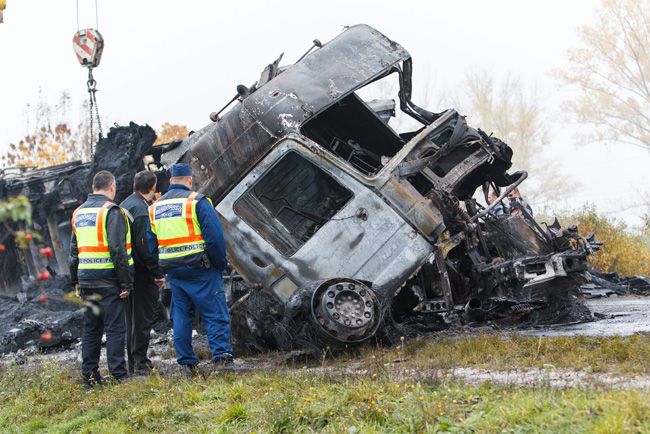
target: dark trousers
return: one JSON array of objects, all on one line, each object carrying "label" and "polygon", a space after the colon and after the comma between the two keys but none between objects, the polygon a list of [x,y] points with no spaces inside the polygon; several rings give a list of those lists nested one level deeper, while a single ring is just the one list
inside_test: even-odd
[{"label": "dark trousers", "polygon": [[127,300],[126,325],[127,334],[126,339],[129,372],[142,368],[151,367],[151,363],[147,356],[150,340],[151,330],[157,317],[157,313],[159,293],[158,285],[155,283],[153,275],[149,273],[136,271],[134,278],[134,291],[132,291]]},{"label": "dark trousers", "polygon": [[90,376],[93,372],[97,371],[100,357],[102,334],[106,332],[106,351],[108,368],[111,375],[118,380],[128,376],[124,357],[125,347],[125,300],[119,298],[119,290],[114,287],[111,288],[81,288],[81,298],[91,304],[84,311],[84,327],[82,337],[82,373],[86,376]]}]

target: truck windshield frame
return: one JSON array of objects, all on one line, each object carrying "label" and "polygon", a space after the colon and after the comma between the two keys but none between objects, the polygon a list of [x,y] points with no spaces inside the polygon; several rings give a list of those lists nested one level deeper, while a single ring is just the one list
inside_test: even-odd
[{"label": "truck windshield frame", "polygon": [[243,195],[238,198],[233,205],[234,212],[272,245],[280,253],[285,256],[291,256],[352,199],[354,194],[331,175],[297,152],[290,149],[278,158]]}]

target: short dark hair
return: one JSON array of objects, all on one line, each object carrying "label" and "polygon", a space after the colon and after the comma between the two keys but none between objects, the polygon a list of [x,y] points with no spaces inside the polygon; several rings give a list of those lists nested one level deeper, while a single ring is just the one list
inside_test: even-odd
[{"label": "short dark hair", "polygon": [[156,183],[157,179],[154,173],[150,171],[145,170],[137,173],[134,178],[134,190],[140,193],[144,194],[149,193]]},{"label": "short dark hair", "polygon": [[93,178],[92,187],[93,191],[104,191],[110,188],[111,185],[115,183],[115,178],[111,172],[103,170],[95,174]]}]

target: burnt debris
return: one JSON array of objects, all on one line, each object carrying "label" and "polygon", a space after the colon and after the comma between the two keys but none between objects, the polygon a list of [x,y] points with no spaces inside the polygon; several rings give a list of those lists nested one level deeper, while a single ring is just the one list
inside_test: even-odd
[{"label": "burnt debris", "polygon": [[[467,124],[464,117],[452,109],[436,113],[412,102],[412,58],[404,48],[367,25],[352,26],[327,44],[319,44],[293,65],[280,66],[280,58],[265,68],[259,83],[239,87],[232,103],[211,116],[212,122],[183,141],[152,149],[153,131],[134,125],[112,129],[107,139],[98,144],[94,161],[2,176],[1,195],[26,194],[40,215],[35,224],[61,252],[68,252],[69,214],[86,196],[89,176],[102,168],[115,172],[120,193],[126,195],[134,173],[143,168],[143,160],[165,180],[164,168],[178,161],[192,165],[195,185],[216,204],[228,243],[228,254],[232,270],[225,278],[231,308],[234,344],[240,352],[276,349],[316,352],[377,340],[389,341],[437,330],[453,324],[492,321],[545,323],[563,320],[563,306],[573,306],[579,287],[588,281],[586,259],[600,244],[556,223],[541,227],[532,217],[530,208],[516,202],[504,207],[503,199],[528,176],[522,172],[510,173],[512,150],[503,141]],[[386,78],[399,83],[398,99],[362,99],[363,88]],[[398,110],[419,125],[407,131],[396,131],[390,122]],[[5,284],[5,291],[30,276],[22,258],[13,280]],[[57,257],[56,272],[65,274],[66,265]],[[499,197],[487,206],[489,190]],[[7,268],[10,254],[0,261]]]},{"label": "burnt debris", "polygon": [[70,246],[71,227],[70,222],[72,213],[85,199],[90,190],[93,175],[101,170],[109,170],[115,175],[117,186],[116,201],[120,201],[132,192],[133,177],[137,171],[144,169],[143,158],[151,153],[156,136],[153,128],[132,123],[128,126],[111,128],[106,138],[100,139],[96,146],[92,161],[87,163],[76,161],[56,166],[39,169],[18,168],[6,169],[0,174],[0,198],[14,197],[21,195],[27,197],[32,204],[34,229],[43,237],[43,243],[52,246],[55,255],[41,265],[35,242],[25,251],[18,249],[13,244],[10,234],[2,227],[0,235],[7,248],[0,261],[3,272],[0,278],[0,292],[7,294],[15,294],[22,289],[24,280],[32,280],[36,279],[40,265],[47,267],[52,275],[69,275],[68,258]]},{"label": "burnt debris", "polygon": [[[42,349],[67,347],[77,342],[81,335],[83,315],[78,304],[65,301],[64,296],[70,285],[69,278],[63,277],[44,282],[36,281],[29,284],[14,296],[0,294],[0,354],[13,352],[26,347],[37,346]],[[50,335],[46,340],[40,337],[47,331]]]},{"label": "burnt debris", "polygon": [[[0,176],[0,198],[22,195],[28,198],[32,204],[34,230],[43,237],[42,244],[52,246],[54,254],[49,257],[40,256],[37,241],[31,241],[28,249],[20,249],[14,244],[12,235],[4,228],[0,229],[0,236],[6,249],[0,256],[0,354],[35,344],[43,348],[64,347],[80,338],[82,315],[79,304],[63,301],[64,294],[72,290],[69,280],[68,260],[72,212],[87,198],[94,173],[101,170],[109,170],[116,175],[118,202],[131,193],[134,174],[144,168],[143,158],[151,153],[156,136],[152,128],[132,123],[128,126],[110,128],[108,135],[97,143],[93,160],[87,163],[77,161],[41,169],[5,169]],[[38,276],[43,267],[54,280],[39,281]],[[46,329],[50,333],[46,342],[39,338]]]},{"label": "burnt debris", "polygon": [[639,295],[646,296],[650,295],[650,278],[643,276],[621,276],[614,272],[606,272],[590,269],[589,272],[589,282],[580,287],[580,291],[586,298],[593,298],[608,297],[614,295]]}]

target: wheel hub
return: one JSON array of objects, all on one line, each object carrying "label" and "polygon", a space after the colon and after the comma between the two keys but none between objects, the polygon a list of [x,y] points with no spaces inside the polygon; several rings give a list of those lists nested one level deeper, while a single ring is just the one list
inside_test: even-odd
[{"label": "wheel hub", "polygon": [[380,316],[379,303],[373,291],[361,282],[352,280],[340,280],[336,279],[325,283],[317,289],[312,300],[312,311],[317,322],[326,333],[337,340],[348,342],[362,341],[372,335],[376,330]]}]

